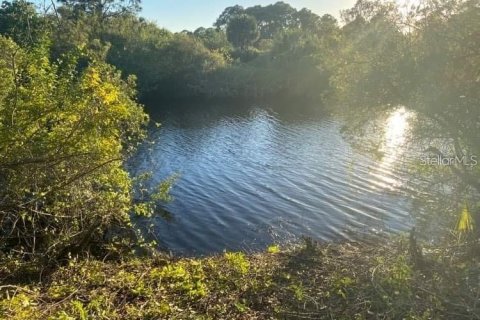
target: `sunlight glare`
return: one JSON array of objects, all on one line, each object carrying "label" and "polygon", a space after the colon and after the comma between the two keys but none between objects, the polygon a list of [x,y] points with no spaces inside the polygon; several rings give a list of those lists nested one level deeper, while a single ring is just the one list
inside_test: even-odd
[{"label": "sunlight glare", "polygon": [[412,117],[412,113],[408,111],[405,107],[401,107],[391,113],[385,122],[383,142],[380,150],[383,155],[377,168],[370,174],[382,182],[381,187],[392,189],[395,187],[399,186],[400,182],[392,176],[393,167],[396,162],[402,162],[401,158],[406,148],[407,134],[410,128],[409,121]]},{"label": "sunlight glare", "polygon": [[409,125],[408,122],[409,115],[403,106],[392,113],[387,120],[385,126],[385,139],[383,148],[383,152],[396,153],[396,149],[400,147],[405,143],[406,133]]}]

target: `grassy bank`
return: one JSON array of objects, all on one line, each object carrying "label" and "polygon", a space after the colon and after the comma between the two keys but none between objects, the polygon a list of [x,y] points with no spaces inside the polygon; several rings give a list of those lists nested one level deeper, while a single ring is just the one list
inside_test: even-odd
[{"label": "grassy bank", "polygon": [[122,262],[80,261],[72,260],[69,265],[58,269],[39,282],[21,285],[12,281],[1,287],[0,318],[5,319],[270,319],[437,319],[478,319],[480,315],[480,261],[478,253],[458,246],[447,248],[424,248],[420,251],[409,239],[396,239],[389,241],[379,241],[368,244],[351,243],[318,245],[307,240],[303,246],[287,249],[274,246],[259,254],[227,253],[211,257],[190,259],[186,258],[157,257],[145,259],[133,258]]}]

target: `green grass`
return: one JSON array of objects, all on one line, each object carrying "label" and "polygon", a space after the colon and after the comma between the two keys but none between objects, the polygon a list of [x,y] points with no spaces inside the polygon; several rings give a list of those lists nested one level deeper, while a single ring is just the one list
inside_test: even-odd
[{"label": "green grass", "polygon": [[467,252],[463,247],[437,248],[425,248],[421,263],[410,258],[408,240],[401,239],[383,243],[362,244],[354,243],[319,245],[309,241],[305,245],[287,249],[274,246],[259,254],[228,253],[204,258],[174,258],[161,256],[150,258],[131,258],[124,261],[104,262],[93,260],[71,260],[68,265],[55,270],[38,282],[22,283],[4,272],[13,266],[4,263],[2,268],[5,284],[1,286],[0,319],[246,319],[437,319],[441,318],[464,319],[480,319],[480,258],[471,249]]}]

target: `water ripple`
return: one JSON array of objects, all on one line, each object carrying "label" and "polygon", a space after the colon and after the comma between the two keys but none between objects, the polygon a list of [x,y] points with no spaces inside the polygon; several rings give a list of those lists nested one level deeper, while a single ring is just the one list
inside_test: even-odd
[{"label": "water ripple", "polygon": [[163,246],[180,253],[199,254],[241,249],[254,250],[273,242],[287,242],[302,236],[310,236],[321,240],[350,239],[357,231],[389,229],[393,232],[408,229],[410,203],[402,193],[405,171],[388,162],[382,164],[355,151],[341,138],[339,122],[328,116],[297,113],[288,115],[265,108],[258,107],[247,110],[213,106],[183,110],[170,110],[152,118],[163,122],[162,130],[150,134],[156,145],[142,147],[130,167],[132,174],[152,170],[154,184],[177,171],[181,176],[171,192],[175,200],[165,205],[165,209],[172,213],[174,218],[171,222],[155,218],[155,231]]}]

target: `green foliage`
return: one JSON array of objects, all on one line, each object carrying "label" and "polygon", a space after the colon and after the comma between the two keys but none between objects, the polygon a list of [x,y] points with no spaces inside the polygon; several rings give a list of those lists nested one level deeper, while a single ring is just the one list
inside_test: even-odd
[{"label": "green foliage", "polygon": [[292,292],[295,299],[299,301],[303,301],[305,298],[305,294],[304,289],[301,284],[293,284],[289,286],[289,288]]},{"label": "green foliage", "polygon": [[28,295],[29,294],[20,293],[9,299],[5,299],[0,302],[0,317],[7,319],[17,320],[32,319],[38,319],[39,314],[38,310],[37,305],[32,294]]},{"label": "green foliage", "polygon": [[[297,10],[292,7],[288,4],[282,1],[279,1],[274,4],[263,6],[258,5],[245,9],[245,13],[254,17],[258,21],[260,33],[262,39],[271,39],[281,32],[289,29],[298,27]],[[318,17],[304,9],[300,15],[304,23],[303,27],[307,26],[306,22],[309,17]]]},{"label": "green foliage", "polygon": [[408,264],[405,256],[398,256],[393,262],[386,265],[386,263],[382,258],[378,259],[379,267],[384,268],[384,277],[383,281],[393,290],[398,294],[399,291],[408,290],[409,281],[412,280],[412,269]]},{"label": "green foliage", "polygon": [[160,59],[168,60],[162,54],[165,47],[173,38],[172,34],[166,30],[157,28],[154,24],[145,21],[132,16],[126,16],[111,21],[106,29],[102,32],[101,38],[112,45],[107,56],[108,62],[118,67],[126,74],[136,75],[138,80],[139,89],[141,93],[145,93],[155,88],[168,71],[163,69],[165,66]]},{"label": "green foliage", "polygon": [[23,0],[15,0],[13,1],[3,1],[0,7],[0,34],[11,38],[20,45],[33,45],[46,35],[48,28],[48,22],[37,15],[34,4]]},{"label": "green foliage", "polygon": [[[433,214],[443,213],[444,226],[451,226],[460,217],[457,208],[466,198],[473,203],[477,202],[480,191],[480,168],[476,163],[480,148],[478,133],[480,115],[478,105],[480,101],[479,70],[480,65],[478,40],[474,37],[479,27],[479,9],[477,1],[428,1],[420,5],[400,9],[392,2],[358,0],[353,8],[344,12],[343,17],[346,23],[337,42],[339,50],[327,66],[331,74],[330,81],[334,92],[332,104],[341,106],[336,111],[347,119],[346,126],[349,136],[360,137],[372,128],[372,122],[401,105],[406,106],[415,116],[410,123],[412,145],[420,146],[425,152],[421,156],[464,159],[453,165],[417,168],[415,172],[428,182],[425,186],[428,194],[438,193],[441,200],[433,204],[426,199],[424,208]],[[473,225],[480,216],[462,214],[460,218],[464,225]],[[371,141],[363,139],[361,146],[369,145]]]},{"label": "green foliage", "polygon": [[0,72],[2,80],[0,91],[0,177],[2,181],[1,196],[3,200],[0,209],[1,221],[2,250],[13,250],[19,254],[46,259],[65,257],[68,252],[77,253],[86,249],[94,239],[102,239],[104,232],[113,226],[128,226],[132,197],[130,177],[123,168],[123,161],[133,150],[144,134],[143,128],[148,118],[140,105],[135,102],[135,92],[133,79],[122,80],[119,72],[103,62],[91,60],[85,68],[78,70],[78,60],[85,57],[80,52],[64,55],[60,63],[50,63],[46,47],[38,46],[27,53],[10,40],[0,37],[1,56],[0,61]]},{"label": "green foliage", "polygon": [[272,245],[267,248],[267,252],[271,254],[276,254],[280,252],[280,247],[277,245]]},{"label": "green foliage", "polygon": [[[362,107],[380,107],[386,104],[398,105],[405,90],[409,89],[408,82],[399,77],[404,73],[408,73],[413,69],[407,47],[408,42],[398,24],[396,7],[384,5],[379,2],[371,3],[367,1],[359,1],[350,14],[355,16],[349,18],[350,23],[344,26],[340,46],[340,51],[331,67],[332,76],[331,80],[342,103],[347,103],[349,107],[355,105]],[[357,8],[367,3],[370,4],[369,10]]]},{"label": "green foliage", "polygon": [[257,26],[259,30],[259,35],[260,39],[272,39],[277,35],[282,32],[293,29],[301,29],[311,33],[315,33],[319,31],[319,22],[320,18],[316,14],[305,8],[297,10],[285,2],[279,1],[275,3],[265,6],[258,5],[246,8],[237,5],[232,7],[227,7],[218,18],[214,25],[219,29],[225,29],[234,18],[245,14],[254,17],[257,22]]},{"label": "green foliage", "polygon": [[69,265],[58,269],[39,285],[5,287],[1,288],[0,307],[0,319],[161,319],[165,318],[186,319],[258,319],[310,317],[320,319],[443,319],[455,312],[455,319],[472,319],[479,312],[478,299],[479,289],[476,280],[479,274],[478,257],[466,260],[464,255],[441,247],[429,247],[424,258],[428,265],[419,269],[409,263],[408,252],[402,241],[390,242],[380,245],[336,244],[324,246],[310,244],[314,249],[290,248],[274,255],[266,253],[251,255],[231,253],[214,257],[187,259],[175,259],[165,256],[143,259],[126,259],[122,262],[107,262],[84,260],[71,260]]},{"label": "green foliage", "polygon": [[245,14],[235,16],[230,19],[226,30],[227,38],[230,43],[236,47],[241,48],[239,49],[244,50],[250,46],[258,39],[259,33],[257,27],[257,22],[255,18]]},{"label": "green foliage", "polygon": [[76,314],[78,319],[81,320],[87,320],[87,311],[84,307],[83,303],[81,301],[75,300],[77,301],[72,301],[71,303],[74,310],[74,314]]},{"label": "green foliage", "polygon": [[[480,112],[478,105],[480,101],[480,76],[477,71],[480,66],[478,39],[473,36],[480,27],[479,17],[480,9],[473,1],[445,2],[430,5],[425,12],[425,17],[419,22],[419,26],[429,20],[429,27],[421,29],[414,37],[415,44],[414,53],[416,63],[418,92],[411,103],[419,115],[419,127],[415,132],[418,138],[427,142],[431,149],[442,152],[448,152],[460,158],[465,157],[477,156],[480,152],[480,142],[478,135]],[[465,194],[458,191],[459,197],[451,200],[461,203],[467,198],[477,199],[480,191],[480,166],[467,164],[450,166],[450,184],[457,190],[465,190]],[[432,142],[431,136],[441,136],[446,138]]]},{"label": "green foliage", "polygon": [[235,271],[242,275],[246,274],[248,271],[250,266],[249,262],[245,259],[245,255],[242,253],[238,253],[227,252],[224,256],[228,264],[232,267],[233,267]]},{"label": "green foliage", "polygon": [[150,274],[151,279],[154,279],[160,283],[166,281],[170,283],[170,288],[186,294],[191,297],[201,298],[207,294],[207,285],[204,283],[205,277],[202,267],[200,263],[192,263],[188,265],[180,263],[176,265],[168,265],[159,270],[155,269]]},{"label": "green foliage", "polygon": [[334,281],[333,282],[333,293],[340,296],[344,299],[347,299],[347,296],[349,288],[354,284],[355,284],[355,280],[348,276],[343,276],[335,275],[334,273],[333,277]]},{"label": "green foliage", "polygon": [[197,38],[201,39],[205,46],[210,50],[215,50],[227,53],[230,51],[230,45],[227,38],[226,34],[221,30],[213,28],[204,28],[202,27],[195,30],[193,34]]},{"label": "green foliage", "polygon": [[141,8],[140,5],[142,0],[57,0],[66,7],[71,8],[74,12],[79,13],[85,13],[100,17],[102,19],[113,17],[124,14],[129,14],[138,12]]},{"label": "green foliage", "polygon": [[[206,74],[225,65],[228,54],[228,49],[223,47],[209,49],[204,45],[209,43],[205,38],[183,34],[173,34],[141,19],[135,17],[127,16],[110,22],[101,35],[102,39],[112,45],[107,56],[108,62],[118,67],[127,74],[133,74],[137,76],[139,83],[139,89],[143,97],[148,96],[149,93],[153,93],[157,96],[184,97],[197,94],[200,89]],[[215,47],[215,43],[211,42],[210,46]]]},{"label": "green foliage", "polygon": [[[60,1],[65,4],[50,14],[40,15],[25,1],[4,2],[0,10],[0,119],[0,223],[1,277],[7,277],[25,263],[25,271],[40,259],[53,263],[90,251],[118,253],[118,246],[132,244],[119,230],[131,230],[130,213],[151,216],[158,201],[168,201],[172,180],[164,181],[153,193],[128,175],[122,164],[142,139],[147,118],[135,97],[135,75],[143,98],[156,95],[170,97],[266,98],[281,94],[314,99],[328,99],[342,115],[353,115],[348,125],[355,129],[401,104],[415,112],[414,137],[436,154],[449,150],[458,156],[479,155],[479,59],[478,32],[480,24],[478,1],[428,1],[403,13],[391,2],[359,0],[353,8],[343,13],[343,27],[330,15],[320,17],[305,9],[297,10],[282,2],[264,6],[226,8],[212,28],[174,34],[136,16],[139,1],[102,1]],[[478,252],[474,243],[466,254],[457,249],[433,248],[422,260],[425,265],[412,265],[404,246],[356,247],[350,244],[320,248],[310,240],[304,250],[290,251],[271,245],[266,254],[253,256],[237,253],[202,259],[130,260],[117,265],[73,259],[40,286],[1,286],[0,318],[14,319],[63,319],[248,318],[277,317],[421,319],[455,317],[469,319],[478,317]],[[480,167],[461,165],[443,170],[422,170],[438,188],[450,190],[445,200],[478,203]],[[471,231],[478,221],[477,207],[461,210],[456,229],[461,232]],[[435,211],[445,211],[445,205],[439,204]]]},{"label": "green foliage", "polygon": [[[36,13],[33,7],[21,1],[15,1],[4,9],[7,28],[0,29],[0,33],[9,36],[15,36],[18,41],[42,42],[48,33],[52,44],[50,51],[53,61],[80,47],[87,51],[98,60],[104,60],[122,70],[124,76],[135,75],[138,80],[139,95],[143,101],[160,98],[197,97],[230,98],[245,97],[257,98],[272,97],[281,92],[287,95],[317,98],[329,87],[323,65],[328,40],[331,45],[338,29],[333,18],[320,17],[305,9],[299,11],[282,2],[266,6],[256,6],[245,9],[239,6],[227,8],[216,23],[217,28],[200,28],[193,32],[173,34],[135,15],[139,1],[105,1],[61,1],[62,5],[46,14]],[[282,34],[302,32],[306,45],[317,52],[297,50],[284,59],[278,59],[277,52],[270,52]],[[295,47],[295,36],[290,47]],[[228,40],[236,46],[234,51]],[[319,40],[324,43],[318,48]],[[318,61],[321,55],[322,63]]]},{"label": "green foliage", "polygon": [[217,19],[215,23],[214,22],[214,26],[218,29],[226,28],[232,17],[234,17],[243,14],[245,11],[243,7],[238,5],[236,5],[231,7],[227,7]]}]

